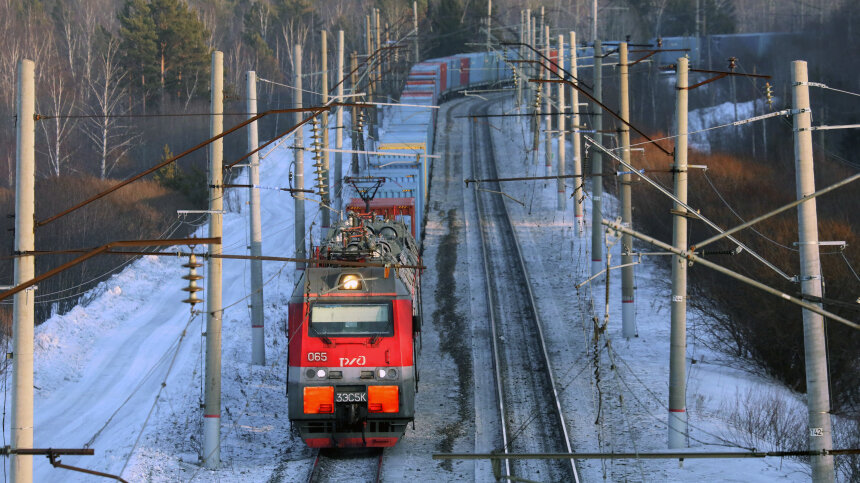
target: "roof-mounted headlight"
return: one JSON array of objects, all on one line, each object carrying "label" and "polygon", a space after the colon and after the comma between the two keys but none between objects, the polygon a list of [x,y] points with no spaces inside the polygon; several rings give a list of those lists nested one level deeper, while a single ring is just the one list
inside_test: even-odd
[{"label": "roof-mounted headlight", "polygon": [[340,289],[345,290],[361,290],[363,286],[361,279],[358,275],[352,274],[346,274],[341,277],[338,285]]}]

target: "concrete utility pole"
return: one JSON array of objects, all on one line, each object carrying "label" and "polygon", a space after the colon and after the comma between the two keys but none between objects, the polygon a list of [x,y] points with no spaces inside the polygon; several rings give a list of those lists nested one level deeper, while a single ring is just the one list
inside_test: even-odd
[{"label": "concrete utility pole", "polygon": [[[527,64],[520,64],[524,73],[522,82],[525,90],[525,101],[527,104],[526,109],[533,104],[532,93],[532,87],[528,80],[532,66],[526,63]],[[531,15],[531,9],[525,9],[525,37],[523,42],[533,46],[532,24]],[[519,58],[526,60],[531,59],[533,54],[531,49],[526,49],[523,46],[523,55]],[[534,126],[534,122],[533,118],[530,126]]]},{"label": "concrete utility pole", "polygon": [[[537,41],[539,37],[537,29],[537,21],[536,17],[532,17],[530,21],[530,44],[534,49],[538,49]],[[537,96],[543,84],[539,84],[533,88],[533,97]],[[533,62],[537,60],[536,52],[530,49],[529,54],[530,58]],[[536,116],[536,121],[535,125],[538,129],[540,125],[540,119]],[[532,72],[536,72],[535,68],[535,64],[531,63],[530,66]]]},{"label": "concrete utility pole", "polygon": [[[343,102],[344,98],[344,87],[345,83],[344,74],[344,31],[339,29],[338,34],[337,69],[337,77],[338,81],[337,92],[337,96],[338,102]],[[342,191],[342,152],[335,152],[334,180],[333,187],[335,200],[334,208],[341,211],[343,206]],[[343,149],[343,131],[344,127],[343,116],[343,106],[338,106],[336,113],[336,121],[335,148],[339,150]]]},{"label": "concrete utility pole", "polygon": [[[573,162],[573,174],[578,177],[573,178],[574,188],[573,194],[574,204],[574,211],[577,236],[581,237],[584,232],[584,214],[582,205],[584,180],[582,176],[581,139],[579,131],[581,125],[578,112],[579,106],[579,101],[578,90],[574,88],[571,91],[571,109],[573,113],[571,118],[572,134]],[[570,44],[570,52],[571,66],[569,71],[573,77],[572,82],[578,85],[576,38],[575,32],[569,32]]]},{"label": "concrete utility pole", "polygon": [[[222,259],[218,257],[209,257],[208,265],[206,299],[207,311],[205,382],[204,386],[203,457],[204,466],[209,469],[217,469],[220,464],[221,356],[222,300]],[[223,139],[218,139],[210,144],[209,153],[210,188],[209,213],[209,237],[221,239],[223,232]],[[215,137],[223,132],[223,102],[224,98],[223,81],[223,52],[213,51],[211,59],[211,96],[210,137]],[[208,247],[211,254],[222,254],[222,244],[213,244]]]},{"label": "concrete utility pole", "polygon": [[[832,441],[826,346],[823,316],[803,308],[803,319],[809,431],[809,451],[832,450]],[[798,199],[815,192],[810,107],[807,65],[806,61],[793,61],[792,65],[794,144],[797,192]],[[814,198],[798,205],[800,272],[801,293],[805,296],[822,297],[822,281],[820,269],[816,203]],[[812,481],[817,482],[831,482],[835,480],[833,456],[812,456],[811,460],[812,468]]]},{"label": "concrete utility pole", "polygon": [[[321,211],[321,237],[325,236],[330,225],[330,210],[326,207],[331,205],[330,195],[331,183],[330,184],[329,137],[328,112],[323,112],[321,116],[322,138],[323,149],[322,153],[322,174],[325,190],[321,195],[321,201],[324,205]],[[321,87],[322,105],[328,104],[329,99],[328,90],[327,33],[324,29],[321,33],[321,50],[322,78]]]},{"label": "concrete utility pole", "polygon": [[[566,173],[566,165],[565,161],[566,147],[566,135],[565,131],[566,127],[565,118],[565,89],[568,87],[563,83],[558,83],[558,108],[559,112],[558,121],[558,129],[559,133],[558,140],[558,175],[563,177]],[[557,209],[562,212],[565,209],[566,197],[564,178],[559,178],[557,182],[558,194],[558,204]],[[561,70],[565,68],[565,64],[564,60],[565,56],[564,35],[558,35],[558,58],[557,62]]]},{"label": "concrete utility pole", "polygon": [[[544,29],[546,25],[545,20],[545,7],[541,5],[540,12],[540,23],[538,33],[542,35],[544,34]],[[546,35],[542,40],[541,44],[542,43],[545,44],[548,39]]]},{"label": "concrete utility pole", "polygon": [[[627,265],[622,268],[622,335],[626,338],[636,337],[634,294],[634,271],[632,251],[632,236],[625,233],[622,237],[622,265]],[[630,114],[628,58],[628,45],[625,41],[619,44],[620,92],[620,114],[623,121],[630,122]],[[632,205],[631,174],[623,174],[621,178],[620,194],[622,209],[622,225],[632,229]],[[621,124],[620,129],[622,158],[626,163],[630,164],[630,131],[628,126]],[[626,172],[626,168],[621,168]]]},{"label": "concrete utility pole", "polygon": [[[592,164],[591,168],[592,180],[592,255],[591,276],[597,275],[604,268],[603,259],[603,237],[604,229],[601,223],[602,217],[602,153],[595,148],[592,152]],[[596,100],[602,103],[602,45],[599,39],[594,40],[594,75],[593,79],[594,85],[593,95]],[[594,138],[597,143],[602,145],[602,133],[600,132],[603,128],[602,117],[602,111],[599,105],[594,104],[593,128],[595,129]]]},{"label": "concrete utility pole", "polygon": [[[386,67],[382,72],[390,72],[394,70],[393,66],[397,64],[398,60],[398,50],[393,50],[393,60],[390,54],[386,59]],[[391,102],[391,98],[392,86],[397,75],[396,72],[386,76],[387,80],[387,88],[388,102]],[[387,22],[385,24],[385,45],[390,47],[390,28]]]},{"label": "concrete utility pole", "polygon": [[[370,59],[373,53],[372,26],[371,15],[366,15],[366,47],[365,68],[367,80],[367,97],[368,102],[374,102],[375,83],[373,65],[374,59]],[[373,128],[375,115],[369,115],[367,118],[367,126],[365,127],[369,133],[373,134]]]},{"label": "concrete utility pole", "polygon": [[[251,311],[252,347],[251,362],[255,365],[265,365],[263,290],[262,259],[250,259],[251,273]],[[260,194],[258,187],[260,183],[259,170],[259,154],[255,153],[249,157],[249,181],[250,233],[250,253],[252,257],[260,257],[262,253],[261,217]],[[247,112],[250,118],[257,114],[256,76],[255,71],[247,71],[246,76]],[[258,133],[257,122],[249,123],[247,148],[250,153],[258,148]]]},{"label": "concrete utility pole", "polygon": [[420,60],[419,42],[418,33],[418,18],[417,1],[413,1],[413,20],[414,36],[413,40],[414,50],[414,58],[413,62],[417,64]]},{"label": "concrete utility pole", "polygon": [[[386,54],[381,51],[381,40],[380,17],[379,9],[374,9],[375,13],[375,42],[378,55],[375,60],[376,69],[375,70],[375,76],[378,82],[377,87],[381,84],[382,74],[382,65],[383,61],[386,57]],[[379,134],[378,130],[382,120],[382,109],[373,109],[369,115],[374,118],[373,131],[373,136],[375,140],[379,141]],[[376,90],[377,98],[382,89],[378,88]]]},{"label": "concrete utility pole", "polygon": [[[306,259],[305,232],[305,219],[304,194],[300,192],[294,198],[294,222],[296,258]],[[294,189],[303,190],[305,186],[304,181],[304,160],[303,127],[295,130],[295,148],[294,152],[295,178]],[[294,59],[295,63],[293,84],[295,88],[295,108],[303,108],[302,75],[302,47],[298,43],[294,47]],[[301,277],[301,273],[305,268],[305,264],[301,262],[296,262],[296,281]],[[302,122],[302,113],[295,113],[294,124]]]},{"label": "concrete utility pole", "polygon": [[491,49],[491,28],[492,6],[492,0],[488,0],[488,4],[486,28],[487,29],[486,34],[486,48],[489,53]]},{"label": "concrete utility pole", "polygon": [[[674,254],[672,261],[671,316],[670,343],[670,360],[668,445],[670,449],[682,448],[686,447],[687,424],[686,403],[686,330],[687,260]],[[687,202],[688,98],[688,58],[680,57],[677,64],[676,93],[676,141],[673,170],[674,174],[674,194],[683,204]],[[686,209],[676,201],[674,205],[673,230],[673,246],[682,251],[688,249]]]},{"label": "concrete utility pole", "polygon": [[[545,175],[550,177],[552,169],[552,156],[553,152],[552,147],[552,103],[551,105],[552,89],[551,84],[547,84],[546,93],[544,97],[543,107],[545,116],[544,122],[546,131],[545,136]],[[545,24],[543,37],[544,41],[544,55],[547,59],[551,59],[551,52],[549,26]],[[550,79],[551,75],[549,61],[540,61],[545,64],[545,68],[541,69],[543,79]]]},{"label": "concrete utility pole", "polygon": [[[35,62],[22,58],[18,63],[16,114],[16,192],[14,245],[17,252],[30,252],[34,250],[35,187]],[[33,448],[33,388],[34,314],[34,287],[13,295],[13,388],[11,430],[11,448]],[[10,458],[11,479],[13,483],[31,482],[33,475],[32,456],[12,454]],[[33,279],[35,275],[35,259],[33,255],[16,257],[14,264],[14,286]]]},{"label": "concrete utility pole", "polygon": [[[535,93],[533,107],[532,125],[533,131],[533,151],[532,155],[534,164],[538,166],[539,160],[538,161],[539,154],[540,141],[541,121],[540,114],[542,98],[543,84],[545,83],[538,83]],[[539,78],[544,79],[544,69],[539,69]]]},{"label": "concrete utility pole", "polygon": [[598,0],[593,0],[592,5],[592,11],[593,31],[592,40],[597,42],[598,36],[597,30],[598,24],[598,7]]},{"label": "concrete utility pole", "polygon": [[[522,85],[525,80],[520,74],[521,71],[520,64],[513,64],[513,71],[516,78],[517,98],[516,105],[518,109],[522,107]],[[519,39],[519,43],[521,44],[525,42],[525,13],[522,9],[520,12]],[[518,59],[523,59],[523,45],[518,45]]]},{"label": "concrete utility pole", "polygon": [[[352,152],[350,172],[353,176],[357,175],[359,171],[359,156],[357,152],[359,150],[359,136],[361,135],[358,130],[358,109],[352,106],[351,113],[351,122],[350,129],[353,153]],[[351,73],[350,77],[351,91],[353,94],[358,93],[357,54],[354,50],[350,56],[350,69]]]}]

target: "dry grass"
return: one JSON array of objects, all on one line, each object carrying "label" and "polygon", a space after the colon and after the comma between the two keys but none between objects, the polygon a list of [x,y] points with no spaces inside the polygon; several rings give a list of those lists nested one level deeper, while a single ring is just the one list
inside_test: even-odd
[{"label": "dry grass", "polygon": [[[76,248],[94,248],[116,240],[146,239],[157,238],[176,220],[175,210],[189,206],[185,197],[148,180],[141,180],[60,219],[36,230],[36,249],[49,250]],[[102,280],[101,276],[130,258],[112,255],[96,257],[39,284],[36,309],[37,322],[43,321],[54,312],[64,312],[77,304],[81,295]],[[36,219],[41,220],[115,184],[117,180],[103,180],[93,177],[62,177],[37,180]],[[37,257],[36,273],[42,273],[78,255],[47,255]],[[0,209],[4,213],[14,213],[14,191],[9,189],[0,189]],[[12,283],[12,260],[0,260],[0,284]],[[2,253],[12,253],[13,236],[2,237]],[[14,227],[13,218],[3,218],[0,227],[5,233]],[[173,236],[182,236],[186,232],[180,231]],[[0,309],[0,323],[4,312]]]}]

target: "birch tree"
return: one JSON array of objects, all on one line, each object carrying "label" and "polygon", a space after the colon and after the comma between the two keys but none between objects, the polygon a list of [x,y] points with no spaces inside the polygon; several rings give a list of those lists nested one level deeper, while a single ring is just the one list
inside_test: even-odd
[{"label": "birch tree", "polygon": [[91,100],[88,107],[91,116],[86,119],[83,130],[87,137],[93,144],[99,160],[98,170],[100,178],[105,179],[132,146],[137,137],[132,134],[129,123],[119,116],[125,113],[123,101],[125,94],[122,83],[127,74],[119,66],[119,41],[105,32],[106,40],[101,54],[97,55],[94,67],[94,77],[89,82],[88,88]]}]

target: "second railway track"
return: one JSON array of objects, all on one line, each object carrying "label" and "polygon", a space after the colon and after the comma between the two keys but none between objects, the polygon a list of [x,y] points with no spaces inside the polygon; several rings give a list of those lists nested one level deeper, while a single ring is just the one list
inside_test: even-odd
[{"label": "second railway track", "polygon": [[[568,452],[572,450],[551,364],[546,347],[545,336],[519,243],[497,183],[485,183],[474,190],[481,240],[492,337],[494,372],[501,425],[502,451],[506,453],[535,453]],[[501,478],[511,480],[580,481],[575,461],[522,460],[503,460]],[[471,165],[474,177],[498,178],[492,139],[488,123],[470,122]],[[489,102],[472,109],[474,114],[487,114]]]}]

